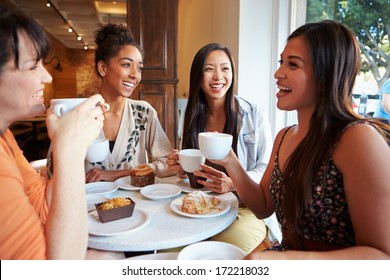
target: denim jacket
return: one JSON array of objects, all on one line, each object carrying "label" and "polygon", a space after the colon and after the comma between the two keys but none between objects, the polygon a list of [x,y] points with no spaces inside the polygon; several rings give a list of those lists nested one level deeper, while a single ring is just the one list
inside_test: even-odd
[{"label": "denim jacket", "polygon": [[266,168],[271,154],[273,142],[272,137],[271,130],[267,115],[263,109],[239,97],[236,97],[239,105],[240,120],[238,141],[237,148],[238,158],[242,166],[253,180],[259,183]]}]

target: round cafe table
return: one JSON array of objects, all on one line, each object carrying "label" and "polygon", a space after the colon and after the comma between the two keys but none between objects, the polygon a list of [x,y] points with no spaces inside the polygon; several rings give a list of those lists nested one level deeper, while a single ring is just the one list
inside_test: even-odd
[{"label": "round cafe table", "polygon": [[[174,212],[170,207],[171,201],[186,194],[182,192],[179,196],[173,198],[161,200],[151,200],[143,196],[139,190],[124,190],[118,189],[106,197],[129,197],[136,203],[136,207],[145,211],[151,216],[151,222],[138,230],[123,234],[112,236],[101,236],[89,235],[88,247],[96,249],[112,251],[150,251],[180,247],[193,243],[207,239],[219,233],[228,227],[235,219],[238,213],[238,201],[236,197],[233,193],[227,193],[219,195],[214,193],[210,194],[222,198],[230,203],[230,210],[224,214],[216,217],[202,218],[194,218],[183,216]],[[173,177],[161,178],[162,183],[169,183],[174,184],[180,179],[174,175]]]}]

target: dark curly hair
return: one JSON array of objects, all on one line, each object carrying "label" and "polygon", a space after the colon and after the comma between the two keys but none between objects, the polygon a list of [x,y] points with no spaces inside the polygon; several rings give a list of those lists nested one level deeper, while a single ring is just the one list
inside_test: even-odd
[{"label": "dark curly hair", "polygon": [[143,56],[143,52],[140,46],[135,40],[131,31],[127,27],[122,24],[115,24],[109,23],[109,24],[102,26],[99,30],[95,31],[95,42],[97,46],[95,54],[95,69],[97,70],[98,61],[102,61],[107,64],[112,57],[116,56],[123,47],[128,45],[135,46],[141,53]]}]

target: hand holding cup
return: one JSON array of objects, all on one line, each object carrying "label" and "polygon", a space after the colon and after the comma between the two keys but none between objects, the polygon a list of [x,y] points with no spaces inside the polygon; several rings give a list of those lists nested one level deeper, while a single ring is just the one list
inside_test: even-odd
[{"label": "hand holding cup", "polygon": [[196,181],[198,180],[205,180],[205,178],[196,176],[193,173],[193,172],[201,170],[201,165],[205,163],[205,158],[201,152],[197,149],[186,149],[179,151],[179,162],[184,171],[186,171],[187,174],[189,178],[191,187],[196,188],[200,188],[204,187]]},{"label": "hand holding cup", "polygon": [[[57,102],[58,99],[52,99],[51,104],[52,106],[48,109],[46,122],[50,139],[52,140],[53,148],[65,154],[73,154],[81,148],[80,152],[85,153],[87,147],[98,135],[100,133],[103,126],[104,117],[103,113],[109,110],[109,105],[105,103],[105,102],[101,95],[97,94],[87,98],[73,98],[73,100],[69,102],[65,98]],[[54,113],[54,107],[61,103],[67,103],[66,109],[61,105],[62,110],[57,108],[59,114]]]},{"label": "hand holding cup", "polygon": [[220,160],[224,158],[228,154],[232,144],[233,136],[229,134],[224,133],[212,132],[204,132],[198,134],[198,138],[199,146],[201,152],[207,159],[212,160]]}]

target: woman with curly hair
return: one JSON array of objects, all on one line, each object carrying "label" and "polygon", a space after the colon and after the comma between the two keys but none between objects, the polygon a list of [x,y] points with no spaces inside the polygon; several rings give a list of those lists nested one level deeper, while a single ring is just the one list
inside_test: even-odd
[{"label": "woman with curly hair", "polygon": [[[171,145],[159,122],[157,113],[153,107],[145,101],[135,100],[130,99],[132,93],[141,81],[143,65],[143,55],[141,49],[128,28],[120,24],[106,24],[95,32],[95,40],[97,47],[95,54],[95,66],[98,74],[103,81],[99,92],[110,106],[110,110],[105,116],[103,131],[103,136],[109,140],[110,146],[110,152],[105,160],[96,163],[86,162],[86,182],[105,181],[114,181],[121,177],[128,176],[131,169],[141,164],[147,163],[154,171],[155,175],[159,177],[163,177],[173,174],[167,170],[166,159],[171,149]],[[50,156],[48,162],[50,174]]]}]

